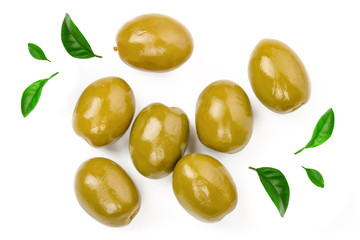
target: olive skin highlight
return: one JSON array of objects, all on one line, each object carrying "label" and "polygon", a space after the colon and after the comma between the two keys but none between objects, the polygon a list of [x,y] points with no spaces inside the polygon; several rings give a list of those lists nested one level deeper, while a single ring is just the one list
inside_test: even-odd
[{"label": "olive skin highlight", "polygon": [[143,176],[154,179],[165,177],[172,172],[177,162],[183,155],[188,144],[189,132],[189,122],[187,116],[181,109],[174,107],[168,107],[159,103],[153,103],[144,108],[139,114],[135,120],[130,133],[129,150],[132,160],[136,168]]},{"label": "olive skin highlight", "polygon": [[193,42],[191,34],[181,23],[174,19],[164,15],[158,14],[146,14],[137,17],[129,21],[123,25],[116,36],[117,50],[121,59],[130,66],[142,70],[160,72],[173,70],[186,62],[191,55],[193,50]]},{"label": "olive skin highlight", "polygon": [[196,128],[197,134],[201,142],[206,146],[219,152],[234,153],[243,149],[249,141],[252,134],[253,124],[253,117],[252,108],[248,97],[244,90],[240,86],[233,82],[228,80],[220,80],[212,83],[205,88],[201,93],[197,101],[195,118],[196,122]]},{"label": "olive skin highlight", "polygon": [[113,227],[118,227],[128,225],[136,215],[140,209],[141,201],[139,193],[134,183],[128,175],[117,163],[105,158],[92,158],[83,163],[79,168],[75,177],[75,193],[78,201],[82,208],[92,217],[103,224]]},{"label": "olive skin highlight", "polygon": [[174,170],[172,180],[174,194],[181,205],[189,214],[198,219],[205,222],[218,222],[233,210],[234,210],[237,204],[237,193],[235,184],[227,169],[217,160],[210,156],[202,154],[189,154],[180,159]]},{"label": "olive skin highlight", "polygon": [[135,112],[135,100],[133,92],[129,85],[122,79],[117,77],[107,77],[98,80],[90,84],[82,93],[76,105],[73,115],[73,128],[75,133],[87,141],[91,146],[98,147],[107,145],[112,143],[119,139],[126,131],[129,127]]},{"label": "olive skin highlight", "polygon": [[264,105],[271,110],[278,113],[287,113],[292,112],[304,105],[310,99],[310,83],[308,75],[302,62],[295,52],[285,44],[279,41],[270,39],[265,39],[260,41],[253,51],[250,58],[248,70],[249,79],[254,92],[257,97],[262,103]]}]

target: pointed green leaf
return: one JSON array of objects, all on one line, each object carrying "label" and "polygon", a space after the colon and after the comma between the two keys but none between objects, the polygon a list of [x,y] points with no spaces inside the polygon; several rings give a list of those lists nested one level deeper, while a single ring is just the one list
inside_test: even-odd
[{"label": "pointed green leaf", "polygon": [[28,43],[28,49],[30,54],[36,59],[41,60],[45,60],[50,62],[50,61],[45,55],[45,54],[41,48],[35,44],[31,43]]},{"label": "pointed green leaf", "polygon": [[305,169],[308,176],[312,183],[317,186],[321,188],[324,188],[324,180],[321,174],[321,173],[314,169],[306,168],[302,166]]},{"label": "pointed green leaf", "polygon": [[331,136],[333,131],[335,122],[335,118],[334,113],[332,108],[330,108],[326,113],[322,115],[322,116],[317,123],[312,136],[311,140],[307,143],[307,145],[298,151],[294,153],[295,155],[307,148],[313,148],[318,146],[322,144],[328,140]]},{"label": "pointed green leaf", "polygon": [[40,98],[42,90],[47,81],[54,77],[54,76],[58,74],[58,72],[55,73],[48,78],[46,79],[39,80],[33,83],[24,90],[21,101],[21,107],[22,115],[25,117],[30,114],[30,113],[36,106]]},{"label": "pointed green leaf", "polygon": [[73,57],[83,59],[95,57],[101,58],[102,57],[95,54],[94,53],[90,45],[76,25],[74,23],[70,17],[67,13],[62,24],[61,37],[64,47],[69,54]]},{"label": "pointed green leaf", "polygon": [[283,217],[287,209],[289,203],[290,191],[288,183],[284,175],[277,169],[268,167],[256,168],[249,167],[249,169],[255,170],[258,174],[260,180],[266,191],[277,208],[281,216]]}]

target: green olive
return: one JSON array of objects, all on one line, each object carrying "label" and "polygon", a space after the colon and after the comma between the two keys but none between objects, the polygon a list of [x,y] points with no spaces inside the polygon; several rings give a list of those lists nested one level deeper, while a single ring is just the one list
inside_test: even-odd
[{"label": "green olive", "polygon": [[261,41],[260,41],[253,51],[250,58],[249,69],[248,68],[250,82],[255,93],[258,98],[266,107],[275,112],[280,113],[286,113],[294,111],[306,103],[310,97],[310,82],[305,68],[301,60],[292,49],[280,41],[266,39]]},{"label": "green olive", "polygon": [[250,102],[246,94],[242,88],[234,82],[227,80],[222,80],[211,83],[203,90],[198,99],[196,107],[196,128],[199,139],[205,146],[221,152],[232,153],[237,152],[243,149],[249,141],[252,133],[253,125],[253,116]]},{"label": "green olive", "polygon": [[106,225],[115,227],[128,225],[139,211],[141,203],[139,193],[134,183],[124,170],[117,163],[105,158],[92,158],[83,163],[79,168],[76,174],[75,181],[75,194],[82,208],[92,217],[98,221]]},{"label": "green olive", "polygon": [[237,203],[237,194],[235,185],[232,178],[224,166],[217,160],[210,156],[202,154],[189,154],[180,159],[176,166],[173,173],[173,190],[177,199],[184,209],[193,216],[198,219],[205,222],[215,222],[219,221],[236,207]]},{"label": "green olive", "polygon": [[132,160],[137,170],[146,177],[155,179],[164,177],[172,172],[177,162],[183,155],[188,142],[189,130],[189,122],[187,116],[181,109],[173,107],[171,108],[159,103],[155,103],[147,106],[141,111],[135,120],[130,133],[129,149]]},{"label": "green olive", "polygon": [[130,87],[123,79],[115,77],[107,77],[98,80],[89,85],[83,92],[78,101],[73,114],[73,128],[76,133],[87,141],[91,145],[96,147],[111,144],[122,136],[128,128],[134,115],[135,107],[135,100],[134,95]]},{"label": "green olive", "polygon": [[180,22],[167,16],[156,14],[148,14],[139,16],[126,23],[119,31],[116,38],[117,50],[121,59],[129,65],[139,69],[151,71],[167,71],[178,67],[184,63],[191,56],[193,48],[193,41],[190,33]]}]

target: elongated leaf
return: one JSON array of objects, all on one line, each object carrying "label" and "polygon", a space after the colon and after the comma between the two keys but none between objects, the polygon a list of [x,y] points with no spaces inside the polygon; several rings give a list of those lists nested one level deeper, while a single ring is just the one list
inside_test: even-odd
[{"label": "elongated leaf", "polygon": [[302,166],[305,169],[308,176],[312,183],[317,186],[321,188],[324,188],[324,180],[321,174],[321,173],[314,169],[306,168]]},{"label": "elongated leaf", "polygon": [[318,146],[322,144],[328,140],[331,136],[333,131],[335,122],[335,118],[334,113],[332,108],[330,108],[326,113],[322,115],[322,116],[317,123],[312,136],[311,140],[307,143],[307,145],[298,151],[294,153],[295,155],[307,148],[313,148]]},{"label": "elongated leaf", "polygon": [[24,90],[21,101],[21,107],[22,115],[25,117],[29,115],[31,111],[35,108],[39,100],[44,86],[47,82],[49,80],[59,73],[57,71],[56,73],[50,76],[49,78],[45,79],[39,80],[33,83]]},{"label": "elongated leaf", "polygon": [[31,55],[36,59],[41,60],[45,60],[50,62],[50,61],[45,55],[45,54],[41,48],[35,44],[31,43],[28,43],[28,49]]},{"label": "elongated leaf", "polygon": [[94,53],[90,45],[76,25],[74,23],[70,17],[67,13],[62,24],[61,37],[64,47],[69,54],[73,57],[83,59],[95,57],[97,57],[101,58],[102,57],[95,54]]},{"label": "elongated leaf", "polygon": [[256,168],[249,167],[249,169],[255,170],[258,174],[259,178],[266,191],[277,208],[281,216],[283,217],[287,209],[289,202],[290,195],[290,191],[288,183],[284,175],[277,169],[268,167]]}]

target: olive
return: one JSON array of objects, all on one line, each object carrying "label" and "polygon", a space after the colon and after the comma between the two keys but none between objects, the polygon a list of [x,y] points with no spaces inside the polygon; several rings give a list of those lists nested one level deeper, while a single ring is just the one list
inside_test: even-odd
[{"label": "olive", "polygon": [[227,80],[220,80],[212,83],[205,88],[201,93],[198,99],[196,107],[196,128],[199,139],[205,146],[221,152],[232,153],[240,151],[246,146],[250,139],[253,127],[253,115],[251,105],[248,97],[242,88],[234,82]]},{"label": "olive", "polygon": [[176,68],[183,64],[192,55],[193,45],[193,41],[190,33],[181,23],[174,19],[164,15],[156,14],[147,14],[136,17],[128,22],[119,30],[116,38],[117,50],[121,59],[129,65],[139,69],[151,71],[168,71]]},{"label": "olive", "polygon": [[139,114],[135,120],[130,133],[129,148],[132,160],[137,170],[146,177],[155,179],[164,177],[172,172],[177,161],[181,158],[185,151],[188,142],[189,132],[189,122],[187,116],[181,109],[173,107],[170,108],[160,103],[153,103],[144,108]]},{"label": "olive", "polygon": [[280,113],[286,113],[294,111],[306,103],[310,97],[310,84],[307,72],[301,60],[291,48],[279,41],[275,40],[267,39],[260,41],[251,54],[248,71],[250,82],[255,93],[258,98],[266,107],[275,112]]},{"label": "olive", "polygon": [[133,118],[135,109],[135,100],[134,95],[130,87],[123,79],[116,77],[107,77],[98,80],[90,84],[82,93],[76,105],[73,115],[73,128],[77,135],[85,139],[91,146],[104,146],[112,143],[121,137],[127,130]]},{"label": "olive", "polygon": [[206,222],[215,222],[219,221],[236,207],[237,203],[237,196],[236,187],[231,176],[223,165],[217,160],[210,156],[202,154],[189,154],[180,159],[176,165],[173,174],[173,190],[178,201],[187,212],[199,220]]},{"label": "olive", "polygon": [[136,186],[128,175],[117,163],[105,158],[92,158],[83,163],[79,168],[76,174],[75,181],[75,194],[82,208],[92,217],[98,221],[106,225],[115,227],[124,226],[130,223],[139,211],[141,203],[140,197]]}]

